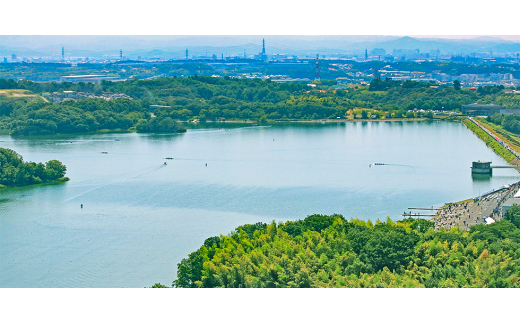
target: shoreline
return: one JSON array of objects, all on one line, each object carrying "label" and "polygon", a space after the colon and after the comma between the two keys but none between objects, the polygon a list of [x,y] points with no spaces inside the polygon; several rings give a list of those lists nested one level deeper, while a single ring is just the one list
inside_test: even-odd
[{"label": "shoreline", "polygon": [[[265,124],[288,123],[331,123],[354,122],[396,122],[419,121],[436,121],[453,120],[446,118],[436,118],[432,119],[424,118],[392,118],[387,119],[381,118],[383,119],[314,119],[310,120],[306,119],[292,120],[265,120],[261,121],[257,120],[244,120],[240,119],[230,120],[218,120],[192,121],[174,120],[183,124],[227,124]],[[39,138],[46,137],[50,138],[65,137],[76,135],[106,134],[125,133],[157,133],[155,132],[139,132],[134,129],[130,130],[126,129],[112,129],[114,130],[104,129],[92,132],[64,133],[47,134],[23,136],[24,135],[10,135],[7,129],[0,130],[0,135],[6,135],[15,138]],[[171,132],[172,134],[179,133],[185,133],[183,132]]]},{"label": "shoreline", "polygon": [[[436,232],[442,228],[449,230],[454,227],[458,227],[464,230],[470,230],[470,227],[477,224],[485,224],[483,217],[490,217],[496,221],[502,219],[504,215],[501,208],[502,204],[510,197],[517,192],[520,182],[518,182],[507,188],[502,187],[487,194],[457,202],[447,203],[443,206],[437,212],[431,219],[434,223]],[[497,143],[500,149],[504,147],[490,134],[492,134],[504,141],[504,138],[493,129],[486,128],[490,133],[484,131],[479,127],[484,127],[481,123],[468,117],[461,122],[471,131],[500,157],[510,165],[518,165],[520,162],[514,154],[509,151],[507,152],[515,157],[509,161],[497,150]],[[493,144],[485,140],[485,136],[489,136]],[[478,127],[472,130],[468,123]],[[477,128],[483,133],[476,133]],[[484,138],[481,134],[484,133]]]},{"label": "shoreline", "polygon": [[70,179],[70,178],[65,176],[65,177],[58,178],[58,179],[47,182],[38,183],[26,185],[20,185],[8,186],[0,184],[0,191],[11,189],[24,188],[39,186],[46,185],[52,185],[65,183],[71,180]]},{"label": "shoreline", "polygon": [[193,121],[189,121],[175,120],[183,123],[194,123],[198,124],[211,123],[249,123],[253,124],[264,123],[282,123],[286,122],[291,123],[317,123],[328,122],[332,123],[345,122],[382,122],[389,121],[387,122],[402,121],[439,121],[448,119],[446,118],[437,118],[431,119],[420,117],[422,118],[392,118],[384,119],[386,118],[374,119],[308,119],[286,120],[261,120],[263,121],[249,119],[245,120],[240,119],[228,120],[217,120]]}]

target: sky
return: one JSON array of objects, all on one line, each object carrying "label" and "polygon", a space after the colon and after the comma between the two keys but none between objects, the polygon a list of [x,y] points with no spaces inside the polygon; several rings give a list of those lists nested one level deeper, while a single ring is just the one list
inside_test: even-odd
[{"label": "sky", "polygon": [[0,20],[0,34],[9,35],[283,35],[437,35],[444,37],[472,37],[459,35],[511,35],[505,38],[520,40],[520,31],[520,26],[517,22],[517,2],[510,0],[504,0],[495,6],[490,5],[482,6],[464,1],[440,0],[425,2],[406,0],[373,0],[369,1],[307,0],[291,1],[269,0],[256,1],[224,0],[202,0],[180,1],[149,0],[131,5],[121,5],[121,1],[107,0],[72,1],[64,0],[49,0],[43,1],[27,0],[23,2],[5,0],[0,6],[0,10],[3,14]]},{"label": "sky", "polygon": [[469,39],[473,38],[486,36],[487,37],[496,37],[501,38],[505,40],[519,42],[520,40],[520,35],[490,35],[486,34],[480,35],[414,35],[410,34],[408,35],[399,35],[402,36],[408,36],[418,38],[434,38],[455,39]]}]

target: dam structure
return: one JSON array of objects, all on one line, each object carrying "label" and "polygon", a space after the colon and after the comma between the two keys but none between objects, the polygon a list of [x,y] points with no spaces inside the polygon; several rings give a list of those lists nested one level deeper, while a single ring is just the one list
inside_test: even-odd
[{"label": "dam structure", "polygon": [[499,166],[493,166],[492,167],[491,162],[479,161],[474,161],[471,168],[472,170],[472,174],[483,174],[492,175],[492,170],[495,168],[516,168],[516,169],[520,168],[520,166],[513,165]]}]

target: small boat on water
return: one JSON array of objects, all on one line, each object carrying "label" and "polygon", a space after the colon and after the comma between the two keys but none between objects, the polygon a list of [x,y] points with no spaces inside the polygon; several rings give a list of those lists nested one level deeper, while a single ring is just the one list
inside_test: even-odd
[{"label": "small boat on water", "polygon": [[168,160],[172,160],[175,158],[169,157],[164,158]]},{"label": "small boat on water", "polygon": [[371,167],[373,165],[386,165],[388,164],[380,163],[373,163],[368,165],[370,166],[368,167]]},{"label": "small boat on water", "polygon": [[163,165],[166,166],[167,164],[165,161]]},{"label": "small boat on water", "polygon": [[101,152],[101,154],[108,154],[108,152]]}]

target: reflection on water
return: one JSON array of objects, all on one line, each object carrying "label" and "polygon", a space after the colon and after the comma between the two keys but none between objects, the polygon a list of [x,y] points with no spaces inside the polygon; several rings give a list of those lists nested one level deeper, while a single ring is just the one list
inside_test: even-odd
[{"label": "reflection on water", "polygon": [[[316,213],[326,214],[341,213],[347,218],[378,219],[401,219],[400,214],[409,207],[437,207],[449,202],[460,201],[520,179],[518,171],[504,168],[487,178],[471,176],[471,162],[475,160],[493,160],[494,165],[507,165],[460,123],[426,121],[364,122],[240,124],[232,123],[190,124],[187,132],[182,134],[149,134],[123,133],[34,138],[14,138],[0,135],[1,147],[15,149],[27,161],[44,162],[57,158],[67,166],[68,183],[0,190],[0,287],[146,287],[158,282],[168,285],[174,280],[177,263],[201,246],[207,237],[228,233],[238,226],[248,223],[295,220]],[[369,167],[373,163],[388,164]],[[166,157],[173,157],[164,165]]]},{"label": "reflection on water", "polygon": [[490,174],[471,174],[472,180],[475,182],[490,182],[492,178],[492,175]]}]

